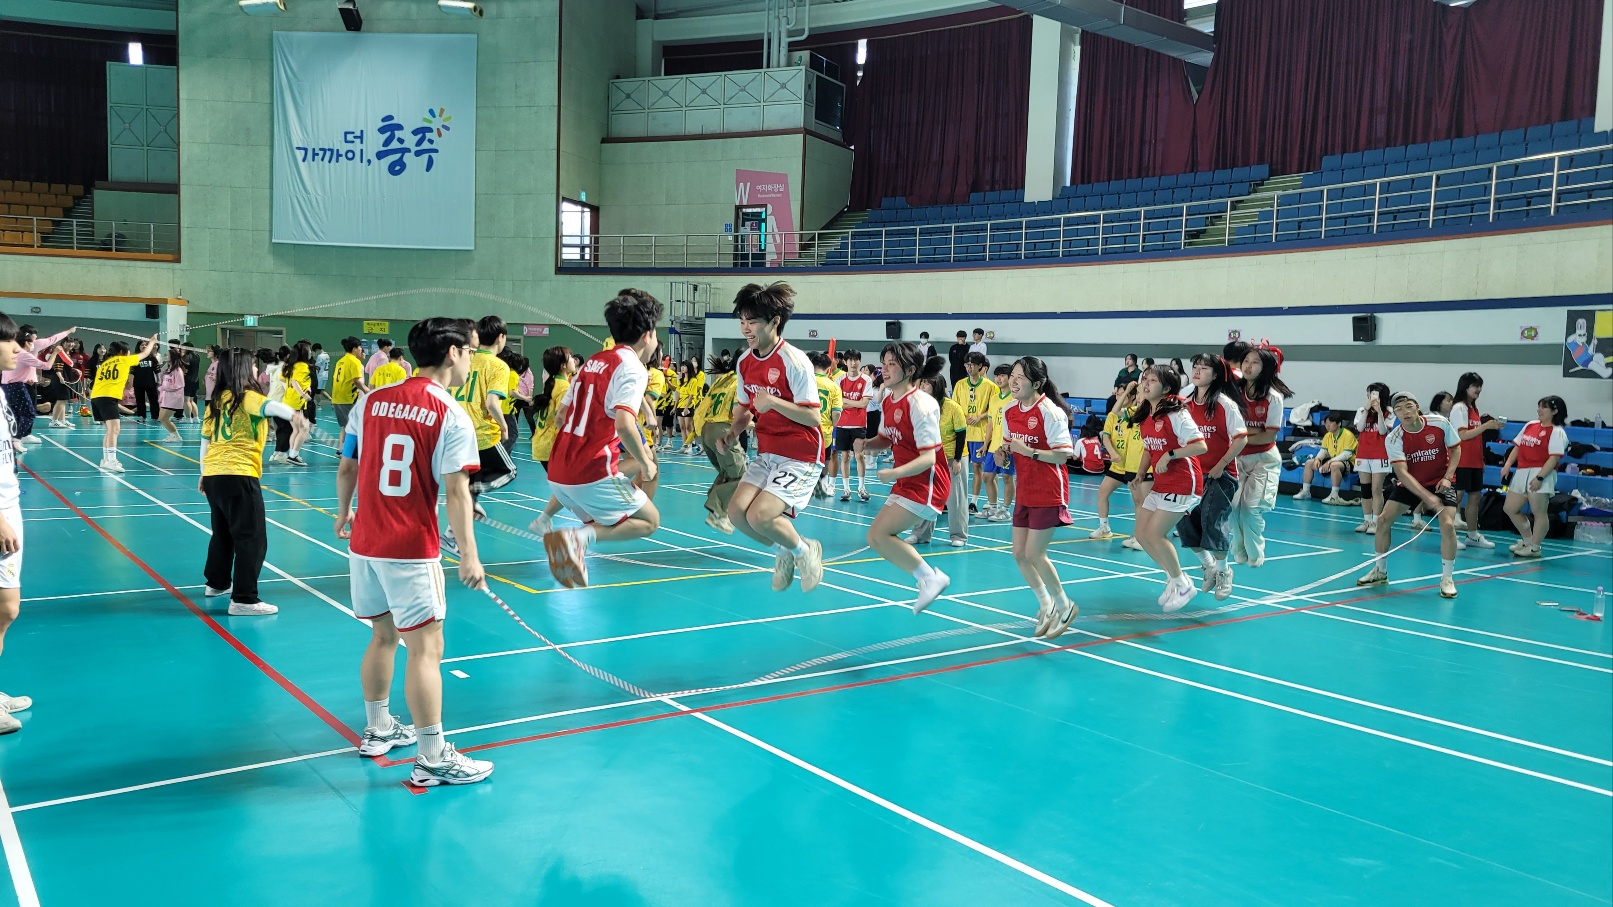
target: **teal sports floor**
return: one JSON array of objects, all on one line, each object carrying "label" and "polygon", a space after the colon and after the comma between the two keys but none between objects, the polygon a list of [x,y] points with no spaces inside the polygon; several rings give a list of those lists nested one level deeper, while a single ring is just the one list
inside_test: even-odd
[{"label": "teal sports floor", "polygon": [[[418,792],[405,785],[412,748],[398,761],[360,759],[352,747],[364,718],[356,671],[369,631],[348,613],[346,556],[332,533],[335,451],[314,445],[309,470],[272,466],[264,479],[271,527],[263,597],[282,608],[275,618],[231,618],[201,594],[207,506],[196,489],[194,425],[181,448],[156,444],[161,429],[125,423],[123,477],[98,474],[99,435],[83,419],[75,432],[42,427],[23,476],[26,549],[23,610],[0,664],[0,690],[35,698],[21,732],[0,738],[0,829],[11,885],[0,882],[0,902],[47,905],[160,904],[925,905],[1504,905],[1608,905],[1613,894],[1613,624],[1586,622],[1541,601],[1590,608],[1590,587],[1613,584],[1609,547],[1549,541],[1542,560],[1513,560],[1500,533],[1496,550],[1461,553],[1457,601],[1439,599],[1437,537],[1428,533],[1391,559],[1392,586],[1356,589],[1371,540],[1352,532],[1360,511],[1280,500],[1266,566],[1238,569],[1233,601],[1201,596],[1170,620],[1157,612],[1162,575],[1141,552],[1090,540],[1096,482],[1075,480],[1076,528],[1060,533],[1054,556],[1082,615],[1056,644],[1030,638],[1034,605],[1007,552],[1008,525],[974,524],[970,548],[929,547],[954,584],[923,617],[909,613],[911,578],[857,548],[880,502],[814,505],[799,523],[836,562],[815,593],[769,591],[770,556],[702,524],[705,460],[663,454],[662,529],[653,539],[600,551],[588,590],[557,590],[535,542],[480,526],[477,533],[497,595],[576,658],[654,692],[742,684],[720,692],[634,697],[573,667],[477,592],[451,585],[444,686],[450,740],[498,766],[488,783]],[[492,518],[523,527],[547,497],[540,468],[523,458],[520,479],[485,499]],[[1116,494],[1116,530],[1129,528],[1129,497]],[[1296,599],[1282,594],[1348,569]],[[400,670],[392,703],[404,712]]]}]

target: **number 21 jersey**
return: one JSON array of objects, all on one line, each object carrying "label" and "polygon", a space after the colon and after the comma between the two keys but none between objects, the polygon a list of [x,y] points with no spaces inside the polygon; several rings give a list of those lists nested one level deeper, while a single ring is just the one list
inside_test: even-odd
[{"label": "number 21 jersey", "polygon": [[351,411],[345,432],[356,442],[358,512],[354,521],[350,550],[357,556],[380,560],[433,561],[440,557],[437,510],[440,476],[457,471],[475,472],[480,466],[476,434],[468,415],[441,384],[422,376],[372,391]]}]

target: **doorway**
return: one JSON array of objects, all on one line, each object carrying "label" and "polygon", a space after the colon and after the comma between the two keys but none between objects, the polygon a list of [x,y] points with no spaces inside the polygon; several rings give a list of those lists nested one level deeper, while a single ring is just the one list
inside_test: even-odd
[{"label": "doorway", "polygon": [[768,210],[767,206],[735,206],[735,217],[734,266],[739,267],[765,267],[767,263],[767,251]]}]

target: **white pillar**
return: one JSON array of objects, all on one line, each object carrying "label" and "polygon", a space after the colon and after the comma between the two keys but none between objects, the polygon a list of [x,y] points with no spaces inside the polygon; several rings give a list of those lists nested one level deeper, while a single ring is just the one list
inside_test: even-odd
[{"label": "white pillar", "polygon": [[641,78],[658,76],[662,75],[662,45],[655,41],[654,34],[655,19],[645,19],[636,21],[636,67],[635,76]]},{"label": "white pillar", "polygon": [[1604,4],[1598,76],[1598,83],[1595,107],[1595,130],[1602,131],[1613,129],[1613,0],[1604,0]]},{"label": "white pillar", "polygon": [[1055,170],[1054,194],[1071,182],[1076,101],[1078,85],[1080,45],[1080,30],[1066,25],[1061,32],[1060,58],[1061,62],[1060,86],[1058,104],[1059,123],[1054,152]]},{"label": "white pillar", "polygon": [[1040,16],[1033,18],[1026,137],[1024,199],[1031,202],[1051,199],[1054,191],[1059,63],[1058,54],[1061,24]]}]

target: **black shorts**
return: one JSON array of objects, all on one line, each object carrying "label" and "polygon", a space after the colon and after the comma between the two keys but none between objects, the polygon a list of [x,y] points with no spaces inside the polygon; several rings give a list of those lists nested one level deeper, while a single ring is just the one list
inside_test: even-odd
[{"label": "black shorts", "polygon": [[1105,475],[1125,484],[1129,484],[1136,479],[1136,472],[1121,472],[1110,469],[1105,474]]},{"label": "black shorts", "polygon": [[[1396,479],[1391,479],[1385,490],[1385,500],[1396,502],[1410,509],[1414,509],[1426,502],[1420,496],[1404,486]],[[1459,492],[1453,488],[1436,488],[1431,490],[1445,506],[1456,507],[1459,499]]]},{"label": "black shorts", "polygon": [[678,408],[677,412],[678,418],[692,418],[694,415],[694,408]]},{"label": "black shorts", "polygon": [[516,471],[507,449],[501,443],[479,450],[479,469],[472,477],[472,488],[477,494],[500,488],[510,483],[516,476]]},{"label": "black shorts", "polygon": [[93,417],[96,422],[104,422],[119,421],[121,417],[120,405],[121,401],[117,398],[105,397],[96,397],[91,399],[91,409]]},{"label": "black shorts", "polygon": [[833,431],[832,445],[835,450],[850,452],[854,449],[855,441],[867,438],[866,429],[861,427],[835,427]]},{"label": "black shorts", "polygon": [[186,398],[195,399],[198,395],[199,385],[196,383],[186,382],[183,393]]},{"label": "black shorts", "polygon": [[40,394],[42,402],[49,403],[64,402],[70,400],[72,396],[72,390],[64,381],[57,379],[47,386],[43,387]]},{"label": "black shorts", "polygon": [[1480,467],[1469,468],[1459,466],[1456,470],[1453,479],[1453,487],[1460,492],[1481,492],[1483,488],[1484,469]]}]

